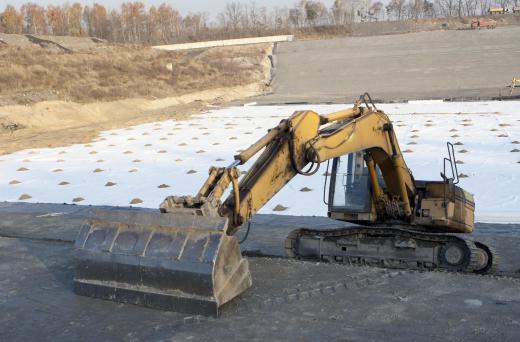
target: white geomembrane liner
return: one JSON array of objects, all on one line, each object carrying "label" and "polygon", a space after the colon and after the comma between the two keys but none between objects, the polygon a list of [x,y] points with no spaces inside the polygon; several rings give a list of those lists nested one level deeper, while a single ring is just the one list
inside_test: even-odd
[{"label": "white geomembrane liner", "polygon": [[[233,107],[209,111],[186,121],[166,121],[103,132],[93,142],[65,147],[26,150],[0,157],[0,200],[35,202],[58,203],[74,203],[83,204],[127,206],[133,199],[137,206],[156,208],[166,195],[194,195],[206,178],[210,166],[228,166],[233,160],[233,155],[250,145],[294,111],[308,109],[324,114],[350,107],[350,105],[281,105]],[[461,178],[460,185],[476,196],[476,220],[482,222],[520,223],[520,151],[520,127],[520,102],[491,102],[445,103],[416,101],[408,104],[378,104],[392,119],[402,151],[407,151],[404,156],[416,179],[438,180],[446,152],[446,140],[455,143],[459,172],[467,177]],[[259,212],[295,215],[326,215],[327,208],[322,201],[322,195],[325,167],[323,163],[320,171],[312,177],[297,176]],[[281,211],[272,211],[279,204],[288,209]],[[246,171],[251,162],[239,168]],[[312,191],[299,191],[306,186]]]}]

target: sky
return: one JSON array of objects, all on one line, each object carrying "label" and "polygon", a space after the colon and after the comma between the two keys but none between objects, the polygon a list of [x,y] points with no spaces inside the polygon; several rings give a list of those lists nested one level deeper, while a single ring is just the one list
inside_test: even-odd
[{"label": "sky", "polygon": [[[193,12],[207,12],[211,17],[222,10],[227,2],[231,2],[231,0],[177,0],[173,1],[163,0],[139,0],[148,6],[158,5],[164,2],[168,3],[173,7],[180,11],[180,13],[184,15]],[[59,4],[77,2],[73,0],[66,1],[62,0],[0,0],[0,8],[4,7],[3,3],[8,3],[18,7],[27,2],[33,2],[43,6],[50,4],[56,5]],[[255,2],[258,6],[275,7],[289,7],[299,0],[256,0]],[[125,0],[114,0],[110,1],[94,0],[76,0],[79,2],[85,5],[90,5],[95,2],[97,2],[111,8],[118,7]],[[321,0],[329,7],[330,7],[334,0]],[[251,0],[232,0],[247,4],[251,3]]]}]

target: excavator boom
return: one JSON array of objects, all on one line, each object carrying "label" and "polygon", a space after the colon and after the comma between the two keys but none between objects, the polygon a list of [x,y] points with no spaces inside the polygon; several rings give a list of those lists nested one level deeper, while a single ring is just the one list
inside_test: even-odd
[{"label": "excavator boom", "polygon": [[[351,109],[322,116],[312,111],[298,111],[275,127],[255,143],[235,157],[235,162],[226,168],[211,168],[209,177],[195,197],[187,196],[182,197],[174,196],[168,197],[160,206],[164,212],[178,212],[183,209],[203,208],[208,212],[210,206],[222,216],[227,216],[230,220],[228,234],[233,234],[260,209],[297,174],[310,175],[317,171],[320,163],[355,151],[367,151],[381,170],[388,188],[387,192],[391,198],[399,198],[404,216],[411,217],[411,204],[416,192],[413,178],[401,154],[391,122],[383,112],[369,106],[362,107],[358,101]],[[244,164],[259,152],[264,149],[251,167],[237,185],[238,173],[236,166]],[[220,199],[229,183],[233,183],[233,190],[227,199],[220,203]],[[310,163],[309,170],[303,171]]]}]

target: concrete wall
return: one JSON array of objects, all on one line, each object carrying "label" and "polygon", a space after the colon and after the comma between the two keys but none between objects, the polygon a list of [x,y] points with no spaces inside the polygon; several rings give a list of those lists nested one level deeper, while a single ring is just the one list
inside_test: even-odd
[{"label": "concrete wall", "polygon": [[250,44],[267,43],[282,42],[293,41],[293,35],[281,35],[279,36],[273,36],[259,37],[236,39],[213,41],[200,42],[168,45],[154,46],[152,48],[169,51],[182,50],[204,48],[223,46],[243,45]]}]

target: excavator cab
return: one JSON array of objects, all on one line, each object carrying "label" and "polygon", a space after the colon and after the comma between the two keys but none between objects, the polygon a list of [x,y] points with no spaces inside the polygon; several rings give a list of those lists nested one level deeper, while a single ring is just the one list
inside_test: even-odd
[{"label": "excavator cab", "polygon": [[[376,220],[376,214],[373,208],[372,199],[372,192],[370,184],[369,171],[364,159],[364,154],[362,150],[361,152],[350,153],[340,157],[334,158],[332,162],[332,171],[330,175],[330,179],[328,205],[328,216],[335,219],[361,224],[368,224]],[[380,184],[384,184],[384,181],[378,168],[376,168]]]},{"label": "excavator cab", "polygon": [[333,176],[331,179],[332,194],[331,201],[331,205],[335,210],[351,212],[368,212],[370,209],[370,194],[368,169],[364,166],[364,162],[361,153],[353,153],[345,156],[333,159]]},{"label": "excavator cab", "polygon": [[[454,150],[452,143],[447,143],[448,155],[443,161],[442,180],[434,181],[415,180],[417,199],[411,220],[403,223],[409,225],[429,227],[438,231],[457,233],[472,233],[474,226],[474,211],[475,207],[473,196],[458,186],[459,179]],[[364,225],[372,225],[383,221],[376,211],[376,200],[370,179],[369,169],[365,160],[365,150],[360,152],[350,153],[333,159],[330,177],[328,203],[328,216],[334,219]],[[381,191],[386,192],[385,182],[379,167],[375,164],[375,172]]]}]

